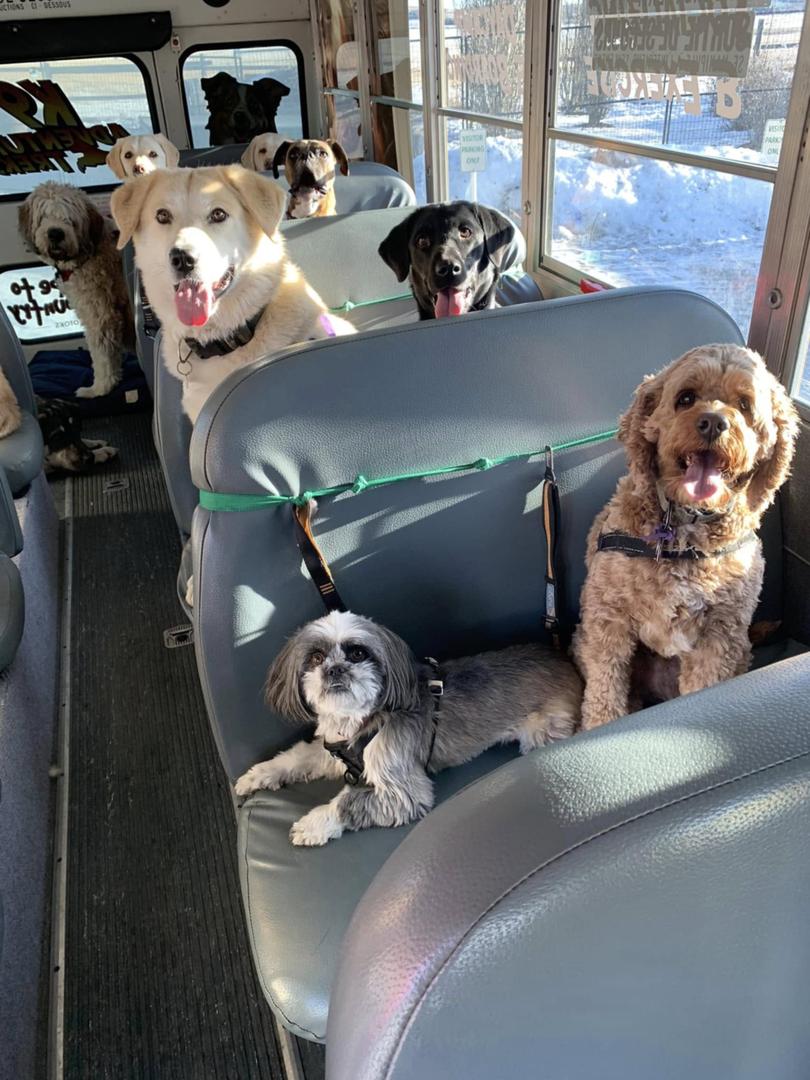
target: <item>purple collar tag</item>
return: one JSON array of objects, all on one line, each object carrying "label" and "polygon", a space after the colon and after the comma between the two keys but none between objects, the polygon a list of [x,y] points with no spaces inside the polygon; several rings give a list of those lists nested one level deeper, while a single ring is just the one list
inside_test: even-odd
[{"label": "purple collar tag", "polygon": [[333,337],[338,336],[336,331],[327,313],[322,313],[319,317],[320,324],[325,333],[329,337]]},{"label": "purple collar tag", "polygon": [[670,526],[665,523],[660,523],[651,533],[644,537],[645,541],[649,543],[658,543],[669,542],[675,539],[675,530]]}]

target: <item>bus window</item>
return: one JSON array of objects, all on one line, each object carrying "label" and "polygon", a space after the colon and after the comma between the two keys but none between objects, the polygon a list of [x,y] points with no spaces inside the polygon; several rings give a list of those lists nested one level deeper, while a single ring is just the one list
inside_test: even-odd
[{"label": "bus window", "polygon": [[[212,48],[207,46],[190,49],[181,60],[183,92],[193,148],[203,148],[229,142],[249,141],[248,136],[242,137],[237,129],[232,128],[224,135],[214,127],[201,80],[215,77],[220,72],[232,77],[243,88],[265,79],[272,79],[282,84],[289,92],[267,104],[254,118],[247,117],[257,129],[270,130],[273,123],[278,132],[296,139],[305,135],[304,80],[300,53],[292,43],[269,43],[234,45]],[[250,108],[250,102],[242,95],[242,108]],[[253,130],[251,136],[260,132]]]},{"label": "bus window", "polygon": [[351,0],[326,0],[318,6],[319,28],[324,89],[330,135],[339,141],[350,159],[363,158],[364,152],[360,99],[359,56],[355,30],[354,7]]},{"label": "bus window", "polygon": [[522,212],[521,184],[523,155],[523,109],[526,0],[496,0],[488,3],[463,5],[456,0],[442,0],[443,60],[444,65],[442,122],[440,127],[450,198],[478,201],[500,209],[520,225]]},{"label": "bus window", "polygon": [[72,60],[56,60],[0,65],[0,197],[22,197],[45,179],[75,184],[87,190],[119,182],[105,163],[106,154],[120,136],[158,130],[147,74],[133,58],[120,56]]},{"label": "bus window", "polygon": [[[782,0],[767,7],[732,5],[742,10],[710,14],[686,6],[691,14],[627,15],[628,6],[599,0],[559,0],[549,56],[555,58],[546,161],[544,267],[575,279],[583,273],[615,285],[674,284],[705,294],[729,311],[745,333],[749,325],[804,12],[804,0]],[[689,53],[689,34],[698,39],[701,20],[723,19],[729,32],[707,36],[694,56]],[[715,54],[705,45],[706,40],[718,41]],[[680,48],[666,51],[674,39]]]}]

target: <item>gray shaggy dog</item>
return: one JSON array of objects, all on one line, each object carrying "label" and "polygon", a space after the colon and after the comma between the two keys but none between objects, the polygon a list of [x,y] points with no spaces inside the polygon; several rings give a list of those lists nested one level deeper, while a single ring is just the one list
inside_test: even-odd
[{"label": "gray shaggy dog", "polygon": [[82,191],[70,185],[46,181],[35,188],[21,205],[18,212],[19,231],[27,245],[46,263],[57,269],[57,286],[68,300],[82,323],[93,366],[94,380],[92,386],[78,388],[76,395],[84,398],[107,395],[120,381],[123,350],[134,347],[134,326],[122,265],[111,226]]},{"label": "gray shaggy dog", "polygon": [[303,741],[250,769],[234,785],[241,798],[261,789],[273,790],[296,781],[343,777],[347,784],[329,803],[315,807],[292,826],[290,835],[293,845],[320,846],[349,830],[401,825],[422,818],[434,804],[433,784],[429,774],[470,761],[492,746],[516,741],[524,754],[550,741],[573,735],[579,716],[583,685],[573,665],[560,653],[539,645],[521,645],[437,665],[417,662],[403,639],[370,619],[345,612],[333,612],[302,627],[282,649],[267,674],[266,701],[274,711],[315,729],[313,741]]}]

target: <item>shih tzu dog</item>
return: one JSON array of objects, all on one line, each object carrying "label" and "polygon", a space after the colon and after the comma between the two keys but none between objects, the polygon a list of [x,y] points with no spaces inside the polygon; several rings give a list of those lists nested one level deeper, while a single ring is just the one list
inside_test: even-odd
[{"label": "shih tzu dog", "polygon": [[574,733],[578,720],[583,686],[574,667],[562,654],[540,645],[522,645],[445,662],[440,669],[434,661],[417,662],[406,643],[391,631],[368,618],[335,611],[304,626],[285,645],[268,671],[265,700],[274,711],[314,729],[314,737],[252,767],[234,785],[237,796],[320,778],[344,778],[347,784],[329,803],[315,807],[292,826],[290,836],[294,845],[319,846],[349,830],[402,825],[422,818],[434,804],[432,773],[468,762],[494,745],[516,741],[523,753]]}]

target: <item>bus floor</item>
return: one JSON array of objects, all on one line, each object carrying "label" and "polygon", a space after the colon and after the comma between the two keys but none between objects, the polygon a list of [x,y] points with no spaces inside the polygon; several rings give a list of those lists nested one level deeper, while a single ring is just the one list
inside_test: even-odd
[{"label": "bus floor", "polygon": [[70,1080],[294,1080],[322,1080],[324,1049],[280,1032],[261,992],[253,966],[244,923],[236,863],[235,825],[230,796],[212,737],[197,676],[193,647],[166,648],[163,631],[187,622],[174,594],[180,547],[151,434],[151,415],[141,413],[86,422],[85,436],[104,439],[119,447],[120,456],[96,472],[53,483],[54,495],[71,522],[69,684],[70,692],[67,872],[65,912],[62,1012],[64,1076]]}]

